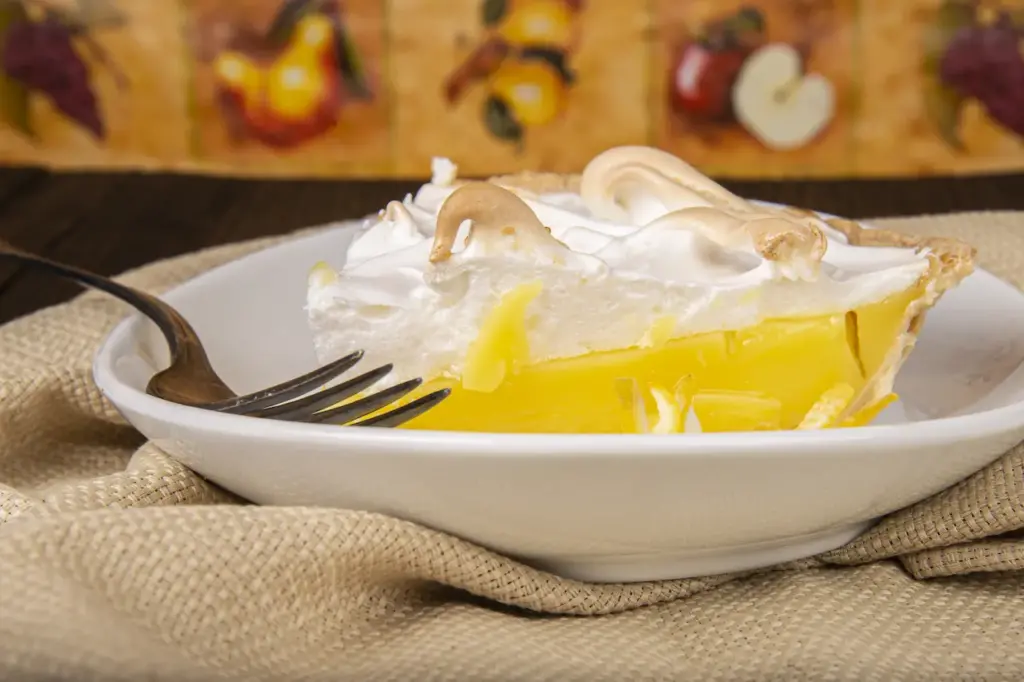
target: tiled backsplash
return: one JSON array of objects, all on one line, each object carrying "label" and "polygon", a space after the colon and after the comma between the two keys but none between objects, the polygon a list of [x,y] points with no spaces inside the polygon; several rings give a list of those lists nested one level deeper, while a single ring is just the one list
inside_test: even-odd
[{"label": "tiled backsplash", "polygon": [[201,0],[0,0],[0,163],[42,163],[60,167],[175,169],[249,175],[345,177],[426,176],[431,156],[446,155],[473,176],[525,168],[573,172],[604,147],[625,144],[653,144],[672,151],[712,174],[725,177],[897,176],[1024,169],[1024,61],[1020,47],[1024,0]]}]

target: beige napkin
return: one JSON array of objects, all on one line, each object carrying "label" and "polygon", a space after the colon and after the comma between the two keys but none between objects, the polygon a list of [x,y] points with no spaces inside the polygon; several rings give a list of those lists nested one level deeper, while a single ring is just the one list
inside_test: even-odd
[{"label": "beige napkin", "polygon": [[[90,357],[105,332],[127,312],[121,304],[91,292],[68,304],[40,312],[0,328],[0,679],[327,681],[508,680],[1023,680],[1024,676],[1024,462],[1021,448],[947,491],[889,517],[862,538],[819,558],[749,575],[630,585],[586,585],[541,573],[454,538],[403,521],[355,511],[253,507],[200,478],[142,440],[101,397],[91,381]],[[877,221],[891,229],[964,238],[979,247],[982,264],[1021,286],[1024,282],[1024,214],[992,213]],[[201,271],[272,243],[262,241],[230,246],[153,265],[124,276],[134,285],[158,292]]]}]

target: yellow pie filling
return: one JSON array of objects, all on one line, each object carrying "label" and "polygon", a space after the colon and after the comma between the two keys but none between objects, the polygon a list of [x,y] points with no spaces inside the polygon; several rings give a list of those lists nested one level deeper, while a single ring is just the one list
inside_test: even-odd
[{"label": "yellow pie filling", "polygon": [[446,386],[452,394],[441,404],[405,424],[402,428],[491,432],[554,433],[664,433],[747,431],[856,426],[868,423],[895,397],[890,395],[850,415],[848,408],[870,379],[874,377],[906,328],[907,306],[922,294],[915,287],[879,302],[832,315],[767,321],[746,329],[671,338],[672,322],[667,318],[654,323],[639,346],[569,358],[531,363],[527,337],[527,307],[542,289],[541,282],[529,282],[505,294],[483,322],[479,334],[468,350],[461,376],[430,379],[408,399]]}]

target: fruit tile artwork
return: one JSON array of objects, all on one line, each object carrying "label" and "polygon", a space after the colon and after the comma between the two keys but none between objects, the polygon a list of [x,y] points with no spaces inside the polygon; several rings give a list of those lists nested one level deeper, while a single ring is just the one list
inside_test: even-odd
[{"label": "fruit tile artwork", "polygon": [[193,141],[196,158],[208,165],[264,174],[344,176],[359,173],[374,175],[386,174],[389,163],[388,92],[384,70],[384,25],[383,2],[368,0],[187,0],[192,72],[192,96],[195,125]]},{"label": "fruit tile artwork", "polygon": [[856,0],[656,0],[656,40],[651,77],[651,110],[657,144],[677,154],[709,172],[732,176],[843,174],[849,168],[851,134],[856,96],[853,68]]},{"label": "fruit tile artwork", "polygon": [[467,174],[501,173],[530,168],[558,171],[578,170],[595,153],[610,146],[646,140],[645,76],[646,58],[643,30],[646,19],[644,3],[585,0],[394,0],[390,5],[392,83],[395,90],[395,168],[400,174],[422,175],[432,156],[447,155]]},{"label": "fruit tile artwork", "polygon": [[891,4],[882,0],[863,0],[865,97],[858,128],[859,172],[863,174],[925,174],[955,171],[990,171],[1019,165],[1024,153],[1024,58],[1021,51],[1021,37],[1024,33],[1024,0],[908,0]]},{"label": "fruit tile artwork", "polygon": [[180,87],[184,72],[184,61],[175,58],[182,49],[179,6],[170,3],[129,0],[0,0],[0,154],[19,160],[33,159],[59,166],[117,166],[154,167],[179,164],[187,159],[188,122],[185,91]]},{"label": "fruit tile artwork", "polygon": [[448,156],[468,175],[481,176],[527,170],[574,172],[604,148],[627,144],[658,145],[715,177],[887,177],[1024,170],[1024,0],[0,0],[0,163],[83,168],[143,168],[275,177],[428,177],[432,156]]}]

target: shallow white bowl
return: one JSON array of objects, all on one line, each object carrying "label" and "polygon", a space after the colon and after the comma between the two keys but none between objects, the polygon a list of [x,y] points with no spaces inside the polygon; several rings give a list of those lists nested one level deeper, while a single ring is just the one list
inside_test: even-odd
[{"label": "shallow white bowl", "polygon": [[[166,348],[153,325],[136,314],[116,327],[97,354],[94,370],[98,387],[142,433],[193,470],[256,503],[280,505],[317,505],[384,512],[449,532],[562,575],[590,581],[635,581],[686,577],[753,568],[807,556],[842,545],[860,534],[878,517],[929,496],[986,465],[1024,438],[1024,295],[987,272],[978,272],[947,296],[930,315],[917,348],[898,380],[902,401],[890,407],[873,426],[848,430],[690,435],[522,435],[425,432],[284,423],[209,412],[168,403],[144,394],[147,379],[166,363]],[[202,275],[165,295],[196,327],[218,372],[239,393],[263,388],[311,370],[316,365],[304,310],[307,271],[319,259],[340,266],[355,225],[347,224],[263,251]]]}]

